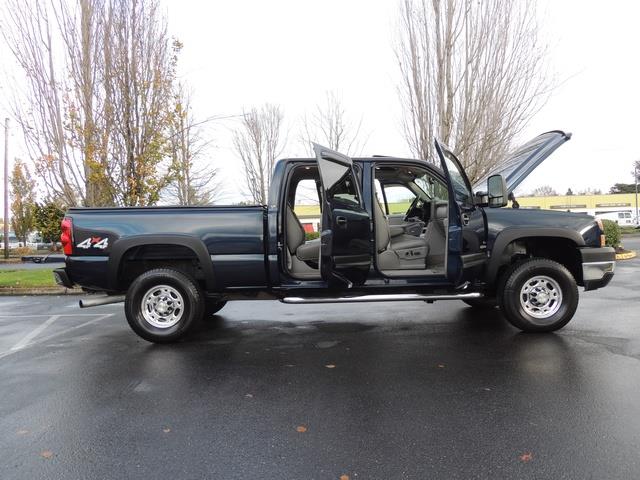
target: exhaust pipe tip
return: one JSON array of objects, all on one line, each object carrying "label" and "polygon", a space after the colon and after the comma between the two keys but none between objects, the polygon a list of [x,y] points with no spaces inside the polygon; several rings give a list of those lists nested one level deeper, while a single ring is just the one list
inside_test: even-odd
[{"label": "exhaust pipe tip", "polygon": [[125,301],[125,295],[101,295],[99,296],[94,296],[79,300],[79,308],[86,308],[103,305],[118,303]]}]

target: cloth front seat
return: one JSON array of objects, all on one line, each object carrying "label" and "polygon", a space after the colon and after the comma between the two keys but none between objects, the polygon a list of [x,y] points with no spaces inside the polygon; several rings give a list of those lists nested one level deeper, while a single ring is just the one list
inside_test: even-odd
[{"label": "cloth front seat", "polygon": [[287,204],[286,215],[287,247],[291,255],[296,257],[303,262],[310,261],[318,264],[320,252],[320,239],[311,240],[305,242],[305,230],[291,207]]},{"label": "cloth front seat", "polygon": [[374,215],[375,225],[376,245],[378,256],[378,265],[381,270],[414,269],[422,269],[426,268],[426,259],[428,251],[428,246],[427,242],[424,238],[402,233],[397,233],[392,236],[388,221],[377,199],[374,199]]}]

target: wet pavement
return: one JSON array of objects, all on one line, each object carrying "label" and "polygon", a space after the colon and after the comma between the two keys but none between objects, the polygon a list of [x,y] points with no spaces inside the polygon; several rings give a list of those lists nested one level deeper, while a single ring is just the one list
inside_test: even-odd
[{"label": "wet pavement", "polygon": [[[0,297],[0,479],[177,478],[245,479],[250,478],[322,479],[481,478],[640,478],[640,259],[619,262],[612,285],[600,291],[581,293],[580,307],[571,323],[557,334],[522,334],[508,325],[497,311],[479,313],[458,302],[294,306],[262,301],[231,303],[185,342],[167,346],[151,345],[130,332],[119,304],[79,311],[75,297]],[[626,247],[640,249],[640,239],[628,239]]]}]

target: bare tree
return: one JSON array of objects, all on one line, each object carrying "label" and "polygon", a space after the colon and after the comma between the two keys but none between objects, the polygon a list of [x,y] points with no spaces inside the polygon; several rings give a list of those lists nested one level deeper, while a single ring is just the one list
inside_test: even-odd
[{"label": "bare tree", "polygon": [[365,146],[366,139],[360,138],[362,119],[357,122],[350,121],[347,117],[341,98],[336,91],[326,92],[325,103],[316,105],[314,111],[309,115],[305,115],[302,122],[302,130],[300,138],[305,149],[311,148],[311,142],[316,142],[334,150],[347,154],[359,154]]},{"label": "bare tree", "polygon": [[[71,63],[60,40],[61,10],[48,2],[10,0],[4,5],[1,31],[5,41],[21,68],[21,77],[17,78],[12,90],[19,93],[10,102],[14,115],[22,130],[29,155],[36,160],[36,172],[41,176],[50,194],[63,200],[69,205],[86,204],[86,170],[79,152],[72,139],[74,127],[81,122],[77,116],[72,123],[69,118],[77,112],[75,107],[80,103],[75,96],[75,85],[64,72],[64,66]],[[69,26],[70,22],[64,22],[64,27]]]},{"label": "bare tree", "polygon": [[472,0],[402,0],[396,54],[402,78],[399,91],[404,110],[404,129],[406,138],[414,154],[433,162],[433,141],[436,137],[456,150],[472,181],[482,177],[492,165],[500,163],[512,146],[512,142],[546,99],[548,86],[545,76],[546,48],[539,42],[534,1],[489,0],[480,2]]},{"label": "bare tree", "polygon": [[190,104],[190,98],[183,86],[179,86],[175,95],[175,109],[170,126],[169,146],[171,166],[169,183],[167,187],[167,192],[172,200],[179,205],[206,205],[214,202],[218,193],[219,185],[216,181],[217,170],[212,166],[211,161],[204,158],[210,143],[203,138],[200,125],[194,120]]},{"label": "bare tree", "polygon": [[168,133],[173,114],[172,101],[177,56],[182,44],[169,38],[165,21],[160,12],[157,0],[132,0],[125,2],[118,0],[110,0],[105,15],[105,40],[104,45],[105,65],[104,72],[106,88],[105,92],[107,109],[112,118],[113,131],[110,148],[113,159],[108,166],[108,174],[112,179],[112,186],[116,203],[129,206],[140,206],[154,204],[159,198],[160,191],[168,182],[168,175],[159,167],[165,155]]},{"label": "bare tree", "polygon": [[237,155],[241,159],[249,193],[251,200],[257,204],[266,204],[271,177],[278,156],[282,153],[284,141],[282,137],[283,119],[283,114],[279,106],[269,104],[265,104],[260,109],[256,108],[244,112],[241,124],[233,133],[233,142]]},{"label": "bare tree", "polygon": [[19,93],[10,101],[16,118],[22,129],[29,154],[36,163],[36,172],[45,186],[49,197],[67,205],[146,205],[154,203],[166,181],[168,171],[159,167],[166,154],[167,137],[173,109],[171,101],[177,56],[182,46],[169,38],[157,0],[62,0],[50,3],[33,0],[8,0],[3,9],[1,32],[23,73],[12,90]]},{"label": "bare tree", "polygon": [[72,96],[67,95],[67,120],[69,140],[72,147],[80,152],[85,186],[85,204],[91,206],[110,205],[113,201],[110,180],[106,175],[108,162],[109,133],[112,127],[106,108],[103,82],[105,30],[105,0],[77,0],[76,7],[72,9],[69,2],[60,2],[60,7],[57,13],[57,21],[64,48],[66,61],[65,72],[68,78]]},{"label": "bare tree", "polygon": [[548,185],[543,185],[534,189],[532,193],[531,192],[531,196],[538,196],[536,197],[545,196],[553,196],[558,195],[557,191],[550,186]]},{"label": "bare tree", "polygon": [[602,190],[597,188],[589,187],[587,187],[587,188],[579,190],[576,195],[600,195],[602,194]]}]

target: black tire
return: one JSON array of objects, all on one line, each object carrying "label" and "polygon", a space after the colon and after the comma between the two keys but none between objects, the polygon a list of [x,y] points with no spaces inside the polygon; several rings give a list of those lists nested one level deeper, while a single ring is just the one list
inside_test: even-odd
[{"label": "black tire", "polygon": [[206,303],[204,319],[209,319],[218,312],[226,305],[227,301],[218,301],[207,299]]},{"label": "black tire", "polygon": [[557,330],[565,326],[572,318],[577,308],[579,295],[575,279],[566,267],[552,260],[540,258],[533,258],[514,264],[504,272],[498,294],[499,306],[507,320],[514,326],[526,332],[548,332]]},{"label": "black tire", "polygon": [[[144,273],[135,279],[128,289],[125,300],[125,315],[130,326],[141,338],[156,343],[168,343],[177,341],[183,337],[201,320],[204,313],[205,303],[203,294],[193,279],[181,272],[171,269],[154,269]],[[161,316],[170,310],[170,317]]]},{"label": "black tire", "polygon": [[479,309],[486,310],[493,309],[498,306],[497,298],[492,297],[481,297],[483,298],[469,299],[465,299],[462,301],[469,306],[475,309]]}]

